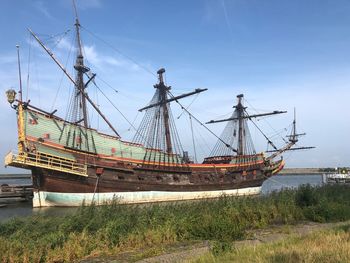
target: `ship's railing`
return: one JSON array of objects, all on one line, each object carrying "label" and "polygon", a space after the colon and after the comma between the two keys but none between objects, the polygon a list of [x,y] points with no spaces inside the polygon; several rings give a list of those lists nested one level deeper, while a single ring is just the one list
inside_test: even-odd
[{"label": "ship's railing", "polygon": [[87,176],[87,165],[78,163],[74,160],[69,159],[41,152],[30,153],[16,154],[11,152],[6,155],[5,160],[5,165],[8,165],[18,167],[24,167],[28,166],[44,168],[57,171],[70,173],[79,175],[83,176]]},{"label": "ship's railing", "polygon": [[208,157],[204,159],[204,163],[227,163],[239,165],[253,165],[257,163],[260,163],[264,161],[264,157],[263,154],[255,154],[253,155],[248,155],[232,156],[234,155],[228,156],[214,156]]}]

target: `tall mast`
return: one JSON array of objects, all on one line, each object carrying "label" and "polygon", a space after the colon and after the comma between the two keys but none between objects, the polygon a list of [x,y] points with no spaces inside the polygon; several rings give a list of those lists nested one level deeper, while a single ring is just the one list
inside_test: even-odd
[{"label": "tall mast", "polygon": [[296,133],[297,135],[296,130],[296,110],[294,107],[294,113],[293,128],[291,140],[295,141],[296,139]]},{"label": "tall mast", "polygon": [[[228,124],[224,130],[220,138],[220,141],[217,143],[212,151],[212,156],[219,155],[229,155],[225,147],[227,147],[226,143],[222,144],[222,142],[227,141],[231,141],[231,146],[233,143],[237,143],[236,150],[233,151],[240,155],[248,154],[248,152],[252,150],[254,151],[254,147],[251,138],[247,124],[247,120],[251,120],[257,128],[274,148],[277,149],[264,133],[261,131],[253,121],[254,118],[279,114],[286,113],[286,111],[278,111],[276,110],[272,112],[251,115],[247,113],[246,108],[243,104],[243,99],[244,95],[242,94],[236,96],[238,100],[236,106],[234,106],[235,110],[232,116],[229,118],[217,120],[211,120],[205,124],[210,124],[222,122],[231,122],[231,124]],[[237,134],[239,138],[235,139]],[[238,131],[238,134],[235,132]]]},{"label": "tall mast", "polygon": [[306,133],[299,133],[299,135],[296,131],[296,110],[294,107],[294,119],[293,121],[291,134],[287,136],[289,139],[289,143],[288,143],[283,147],[279,149],[272,150],[266,152],[273,152],[273,154],[265,159],[267,160],[271,160],[280,154],[286,151],[301,150],[312,149],[316,147],[312,146],[293,147],[298,141],[298,137],[306,135]]},{"label": "tall mast", "polygon": [[19,99],[22,104],[23,97],[22,82],[21,73],[21,69],[20,54],[19,50],[20,46],[18,45],[16,45],[17,51],[17,59],[18,65],[19,81],[20,88],[19,95],[20,93]]},{"label": "tall mast", "polygon": [[76,28],[77,50],[77,56],[76,63],[74,66],[77,72],[77,75],[75,80],[67,71],[65,67],[61,64],[51,51],[47,48],[34,32],[28,28],[29,32],[54,61],[64,73],[73,84],[75,88],[73,102],[73,108],[71,110],[71,122],[77,124],[84,120],[84,128],[88,128],[87,110],[86,103],[87,101],[93,107],[118,137],[121,137],[116,130],[93,101],[92,101],[88,95],[84,90],[92,79],[97,75],[93,74],[87,82],[88,83],[84,84],[83,74],[91,70],[84,65],[83,61],[82,48],[80,36],[80,25],[77,13],[76,5],[74,0],[73,1],[73,5],[75,13],[76,18],[76,22],[75,24]]},{"label": "tall mast", "polygon": [[167,153],[172,153],[172,145],[170,132],[169,121],[169,115],[167,97],[167,91],[170,90],[170,86],[168,87],[164,84],[163,73],[165,73],[165,69],[161,67],[161,69],[157,71],[157,72],[159,79],[159,84],[155,85],[155,87],[159,89],[159,93],[161,105],[163,112],[164,125],[165,133],[166,145]]},{"label": "tall mast", "polygon": [[[172,88],[164,83],[164,77],[165,69],[162,68],[157,71],[158,77],[158,82],[154,86],[156,91],[150,103],[145,107],[139,109],[140,112],[147,111],[136,134],[133,141],[139,143],[144,144],[151,148],[160,150],[169,154],[178,155],[183,154],[181,144],[171,114],[170,103],[175,101],[179,104],[178,100],[206,91],[208,89],[195,89],[194,91],[176,96],[173,96],[170,91]],[[188,112],[185,108],[181,106],[184,111]]]},{"label": "tall mast", "polygon": [[244,108],[242,104],[243,93],[239,95],[237,95],[238,101],[238,102],[237,106],[235,106],[237,110],[238,126],[239,131],[238,132],[238,142],[237,155],[243,155],[244,149],[243,150],[244,140],[244,117]]},{"label": "tall mast", "polygon": [[18,113],[18,152],[21,153],[25,152],[25,128],[24,130],[25,124],[23,110],[23,91],[22,86],[21,69],[20,54],[19,49],[19,45],[16,45],[17,51],[18,66],[19,80],[20,89],[19,94]]},{"label": "tall mast", "polygon": [[75,93],[76,98],[75,101],[75,105],[72,107],[76,107],[75,111],[77,115],[81,115],[77,112],[82,111],[82,116],[72,116],[78,118],[74,121],[76,121],[82,117],[84,123],[84,127],[88,129],[88,121],[87,114],[86,99],[84,95],[80,93],[85,92],[84,77],[83,79],[84,74],[90,70],[88,67],[84,66],[84,59],[82,51],[82,47],[80,35],[80,24],[75,3],[75,1],[73,0],[73,4],[76,18],[75,22],[77,47],[77,52],[76,63],[74,67],[76,71],[76,79],[75,84],[76,82]]},{"label": "tall mast", "polygon": [[[238,101],[236,106],[232,106],[235,110],[231,118],[218,120],[212,120],[206,123],[209,124],[221,122],[234,121],[233,126],[226,126],[224,133],[227,129],[227,127],[233,127],[228,129],[229,134],[225,134],[227,141],[232,141],[232,138],[236,138],[236,128],[238,128],[238,141],[234,140],[237,144],[236,149],[232,148],[230,144],[225,143],[226,140],[221,137],[219,139],[219,143],[217,143],[212,152],[216,152],[221,155],[225,155],[222,153],[226,153],[226,147],[228,147],[239,155],[243,155],[245,152],[245,145],[248,140],[245,137],[245,119],[249,118],[245,112],[246,107],[244,107],[242,103],[243,93],[237,96]],[[225,148],[222,147],[225,146]],[[237,126],[238,123],[238,127]]]}]

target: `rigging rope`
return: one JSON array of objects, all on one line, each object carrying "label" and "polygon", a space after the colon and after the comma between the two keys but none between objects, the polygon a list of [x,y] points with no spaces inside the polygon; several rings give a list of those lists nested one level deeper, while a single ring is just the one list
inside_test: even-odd
[{"label": "rigging rope", "polygon": [[121,115],[130,125],[130,126],[136,130],[136,129],[133,125],[126,117],[115,105],[111,100],[99,87],[95,82],[94,84],[96,87],[102,94],[111,104]]},{"label": "rigging rope", "polygon": [[[265,138],[272,147],[276,150],[278,150],[277,148],[273,143],[263,132],[254,121],[250,118],[249,118],[250,120],[254,125],[260,132]],[[249,115],[246,110],[244,110],[247,115],[249,116]]]},{"label": "rigging rope", "polygon": [[35,51],[37,50],[33,49],[34,53],[33,54],[32,60],[35,60],[33,61],[34,65],[34,71],[38,92],[39,107],[42,108],[41,101],[41,91],[40,86],[41,88],[40,82],[38,70],[37,59],[36,55],[37,55]]},{"label": "rigging rope", "polygon": [[[59,84],[59,87],[58,88],[52,104],[51,111],[52,112],[55,106],[56,101],[59,93],[62,86],[63,79],[65,75],[63,71],[61,77]],[[67,68],[68,62],[70,58],[71,52],[73,47],[73,43],[70,47],[66,61],[65,66],[65,68]],[[75,42],[75,38],[73,41]]]},{"label": "rigging rope", "polygon": [[29,32],[30,37],[29,52],[28,59],[27,76],[27,84],[26,97],[26,101],[28,101],[29,84],[30,82],[29,83],[30,75],[30,66],[31,60],[30,62],[31,54],[31,50],[33,37]]},{"label": "rigging rope", "polygon": [[[208,143],[203,136],[200,131],[195,125],[194,127],[195,129],[197,134],[199,134],[199,135],[204,143],[204,144],[209,152],[210,152],[211,148],[208,144]],[[202,144],[198,144],[202,151],[202,153],[205,153],[206,152],[201,145]]]},{"label": "rigging rope", "polygon": [[[139,133],[138,131],[133,124],[134,123],[131,123],[128,119],[117,107],[111,100],[99,87],[96,83],[93,83],[96,87],[101,93],[110,103],[119,113],[127,122],[130,126],[131,127],[137,132],[135,133]],[[143,137],[142,134],[141,136]]]},{"label": "rigging rope", "polygon": [[[200,94],[196,94],[196,95],[191,102],[186,108],[187,111],[190,107],[198,97],[199,95]],[[180,118],[184,112],[183,110],[177,118],[177,119],[181,119]]]},{"label": "rigging rope", "polygon": [[199,162],[197,160],[197,158],[196,146],[195,143],[194,134],[193,127],[192,118],[189,114],[190,126],[191,128],[192,140],[194,152],[195,163]]},{"label": "rigging rope", "polygon": [[[99,99],[98,95],[97,88],[95,88],[96,105],[99,109],[100,105],[99,104]],[[99,124],[100,116],[101,115],[97,114],[97,131],[99,128]]]},{"label": "rigging rope", "polygon": [[[262,118],[270,127],[277,135],[278,133],[273,127],[267,120],[266,118]],[[249,106],[251,108],[257,113],[259,113],[248,101],[244,98],[245,101]],[[286,143],[288,143],[283,136],[280,136],[282,140]]]},{"label": "rigging rope", "polygon": [[[176,103],[180,105],[181,109],[182,109],[188,114],[202,126],[213,135],[220,141],[228,148],[229,148],[234,152],[236,152],[236,149],[233,149],[229,144],[224,141],[218,136],[213,132],[203,123],[199,120],[193,115],[177,100],[175,100]],[[168,94],[173,98],[174,98],[173,94],[169,91],[168,90]]]},{"label": "rigging rope", "polygon": [[91,35],[103,43],[108,46],[113,50],[119,54],[123,56],[128,59],[136,65],[144,70],[148,73],[152,75],[153,76],[157,77],[157,75],[147,68],[139,63],[135,60],[129,56],[124,54],[118,49],[93,33],[84,27],[83,26],[79,26]]},{"label": "rigging rope", "polygon": [[[94,204],[94,198],[96,193],[98,189],[100,176],[97,176],[96,182],[94,190],[92,199],[91,204],[91,205]],[[99,195],[98,196],[99,198]]]},{"label": "rigging rope", "polygon": [[270,177],[266,176],[263,174],[262,174],[265,178],[276,183],[277,183],[281,185],[289,188],[294,187],[294,186],[283,183],[276,180],[271,177],[273,176]]},{"label": "rigging rope", "polygon": [[[137,113],[133,121],[132,120],[132,124],[134,124],[140,112],[138,110]],[[132,127],[131,126],[126,130],[129,131],[130,131]]]},{"label": "rigging rope", "polygon": [[65,36],[71,31],[71,29],[67,29],[66,31],[60,34],[58,34],[51,37],[54,38],[61,35],[61,36],[56,42],[52,48],[52,50],[54,50]]},{"label": "rigging rope", "polygon": [[117,90],[112,86],[104,80],[98,75],[96,75],[96,79],[97,78],[100,80],[106,85],[110,88],[116,93],[119,93],[119,91]]}]

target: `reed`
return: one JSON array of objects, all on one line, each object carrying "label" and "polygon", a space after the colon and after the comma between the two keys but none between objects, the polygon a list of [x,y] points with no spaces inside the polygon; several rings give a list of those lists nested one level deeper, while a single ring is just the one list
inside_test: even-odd
[{"label": "reed", "polygon": [[157,248],[156,251],[162,251],[162,247],[185,241],[211,240],[215,246],[218,254],[230,250],[230,242],[244,238],[245,234],[248,229],[262,228],[272,224],[293,224],[304,220],[322,222],[341,221],[350,219],[350,194],[349,187],[336,185],[313,188],[309,186],[303,186],[296,190],[289,190],[273,193],[267,196],[237,198],[225,196],[215,200],[206,200],[190,202],[165,203],[149,205],[121,205],[116,202],[103,206],[82,206],[74,214],[58,217],[39,215],[20,219],[16,218],[0,225],[0,261],[5,262],[74,262],[90,255],[113,254],[140,249],[148,249]]}]

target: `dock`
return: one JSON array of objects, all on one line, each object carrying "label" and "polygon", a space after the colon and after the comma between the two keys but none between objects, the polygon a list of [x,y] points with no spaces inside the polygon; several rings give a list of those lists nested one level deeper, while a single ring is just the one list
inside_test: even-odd
[{"label": "dock", "polygon": [[14,185],[2,184],[0,187],[0,200],[6,200],[4,199],[10,200],[14,200],[18,199],[31,200],[33,197],[33,186],[31,185]]}]

